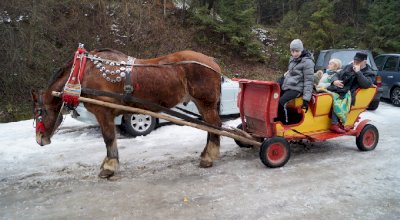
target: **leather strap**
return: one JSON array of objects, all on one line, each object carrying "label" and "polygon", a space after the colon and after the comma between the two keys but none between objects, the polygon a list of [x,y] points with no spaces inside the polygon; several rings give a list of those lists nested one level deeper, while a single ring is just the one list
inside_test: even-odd
[{"label": "leather strap", "polygon": [[132,66],[133,66],[136,59],[132,57],[128,56],[128,59],[126,68],[129,69],[130,69],[130,71],[126,71],[126,77],[124,87],[124,92],[126,96],[131,95],[134,91],[134,87],[132,86],[132,82],[131,73],[133,70]]}]

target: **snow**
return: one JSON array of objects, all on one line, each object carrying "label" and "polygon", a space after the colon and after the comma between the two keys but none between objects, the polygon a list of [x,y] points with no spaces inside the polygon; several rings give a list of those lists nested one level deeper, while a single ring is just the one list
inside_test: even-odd
[{"label": "snow", "polygon": [[[1,147],[0,154],[4,159],[0,162],[0,166],[3,171],[11,171],[7,175],[23,176],[33,172],[47,172],[65,166],[70,166],[76,163],[80,162],[93,165],[98,165],[105,155],[105,146],[100,132],[100,128],[77,121],[67,115],[59,131],[53,136],[51,144],[41,147],[35,142],[35,133],[33,120],[29,120],[18,122],[0,124],[0,130],[3,134],[0,138]],[[176,155],[184,157],[192,154],[189,153],[201,151],[206,140],[206,132],[193,128],[174,125],[167,125],[155,130],[150,134],[146,136],[141,136],[134,138],[126,138],[118,134],[118,145],[120,149],[120,160],[136,160],[140,159],[147,162],[168,159],[167,155]],[[179,139],[179,143],[184,145],[171,148],[166,146],[174,142],[175,137]],[[228,121],[227,125],[236,126],[241,120]],[[40,162],[43,157],[47,157],[46,161]],[[28,168],[25,164],[31,164]],[[197,141],[197,145],[192,143]],[[90,158],[86,156],[90,154]]]},{"label": "snow", "polygon": [[[145,137],[127,138],[118,134],[118,143],[121,167],[116,179],[112,181],[103,180],[97,177],[100,164],[106,153],[104,143],[98,127],[85,124],[67,116],[60,129],[54,136],[50,145],[40,147],[35,141],[33,124],[32,120],[0,124],[0,215],[0,219],[52,219],[56,218],[137,219],[289,219],[396,219],[400,214],[400,172],[399,147],[400,109],[382,101],[377,110],[364,112],[361,117],[370,119],[380,132],[380,140],[377,148],[370,152],[359,152],[356,147],[354,137],[343,137],[315,144],[306,148],[299,146],[292,146],[292,158],[284,167],[276,169],[266,169],[259,160],[257,151],[252,149],[239,149],[231,138],[221,138],[221,159],[216,162],[212,168],[202,169],[198,167],[199,157],[206,141],[206,132],[192,128],[174,125],[162,126]],[[241,122],[238,118],[224,122],[225,126],[235,126]]]}]

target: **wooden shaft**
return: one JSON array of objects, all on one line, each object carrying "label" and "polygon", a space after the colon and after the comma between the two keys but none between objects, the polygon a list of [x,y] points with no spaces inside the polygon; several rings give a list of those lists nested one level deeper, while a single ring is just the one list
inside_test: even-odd
[{"label": "wooden shaft", "polygon": [[[206,126],[193,123],[182,120],[166,115],[138,108],[116,104],[108,102],[98,100],[84,97],[79,97],[79,101],[98,105],[106,107],[118,109],[129,112],[139,113],[166,120],[180,125],[184,125],[192,127],[212,133],[232,138],[244,143],[252,145],[257,147],[261,146],[261,143],[253,139],[234,134],[226,131],[220,130]],[[52,94],[53,96],[60,97],[60,92],[53,91]]]}]

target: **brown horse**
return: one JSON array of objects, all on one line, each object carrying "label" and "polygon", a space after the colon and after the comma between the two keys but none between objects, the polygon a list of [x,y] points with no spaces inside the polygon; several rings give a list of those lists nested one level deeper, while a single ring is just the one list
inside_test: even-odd
[{"label": "brown horse", "polygon": [[[183,51],[152,59],[137,59],[133,62],[139,66],[133,66],[131,73],[131,80],[133,85],[137,85],[132,95],[139,98],[170,108],[185,101],[192,100],[196,105],[200,113],[205,121],[215,126],[222,126],[219,115],[220,83],[221,79],[220,68],[211,57],[192,51]],[[43,146],[51,143],[50,139],[62,120],[62,99],[51,95],[51,91],[62,91],[69,77],[73,62],[69,62],[56,73],[50,81],[47,89],[36,92],[32,89],[32,98],[34,102],[34,116],[36,120],[36,140],[39,145]],[[87,110],[94,114],[100,126],[107,151],[107,155],[101,166],[100,177],[107,178],[113,175],[117,171],[119,163],[114,118],[119,115],[126,113],[120,110],[84,103]],[[81,82],[82,88],[87,88],[123,94],[124,90],[124,78],[115,78],[118,74],[108,77],[102,73],[96,63],[88,59],[84,71],[83,78]],[[208,132],[207,143],[201,155],[200,167],[211,167],[213,163],[219,156],[220,136]],[[117,62],[128,61],[128,56],[118,51],[110,49],[92,50],[90,55]],[[119,100],[110,97],[81,94],[83,96],[109,102],[143,108],[147,107],[131,103],[127,104]],[[107,70],[117,73],[118,66],[111,64],[104,64]],[[161,65],[180,62],[180,65]]]}]

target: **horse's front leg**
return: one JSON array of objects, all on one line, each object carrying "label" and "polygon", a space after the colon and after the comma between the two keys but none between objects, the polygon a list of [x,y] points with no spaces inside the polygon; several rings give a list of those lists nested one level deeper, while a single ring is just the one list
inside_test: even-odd
[{"label": "horse's front leg", "polygon": [[114,175],[117,170],[118,170],[119,164],[118,148],[117,148],[115,128],[114,119],[114,115],[109,113],[109,112],[104,110],[102,114],[96,114],[96,117],[100,126],[105,144],[106,144],[107,154],[101,166],[101,171],[98,177],[104,178],[108,178]]},{"label": "horse's front leg", "polygon": [[[207,143],[201,155],[200,167],[207,168],[212,166],[213,165],[213,161],[219,158],[220,152],[220,137],[219,135],[208,132],[207,141]],[[209,123],[219,127],[221,126],[221,121],[219,116],[218,111],[215,107],[214,109],[203,109],[202,111],[204,120]]]}]

